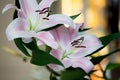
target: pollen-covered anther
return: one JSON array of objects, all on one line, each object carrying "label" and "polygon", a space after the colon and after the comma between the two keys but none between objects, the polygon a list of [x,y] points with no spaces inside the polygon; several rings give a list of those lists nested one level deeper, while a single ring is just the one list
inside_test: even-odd
[{"label": "pollen-covered anther", "polygon": [[78,44],[78,40],[74,40],[71,44],[73,46]]},{"label": "pollen-covered anther", "polygon": [[75,46],[75,48],[86,48],[86,46]]},{"label": "pollen-covered anther", "polygon": [[84,39],[84,37],[80,37],[82,38],[75,40],[70,44],[76,48],[86,48],[86,46],[83,46],[81,45]]},{"label": "pollen-covered anther", "polygon": [[39,12],[39,14],[46,14],[48,11],[48,13],[51,12],[49,8],[50,7],[47,7],[41,10],[37,10],[34,12]]},{"label": "pollen-covered anther", "polygon": [[45,17],[41,19],[49,20],[49,18]]}]

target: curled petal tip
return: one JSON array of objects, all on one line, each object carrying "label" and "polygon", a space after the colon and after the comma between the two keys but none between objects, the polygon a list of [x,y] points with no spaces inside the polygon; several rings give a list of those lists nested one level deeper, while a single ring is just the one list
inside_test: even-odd
[{"label": "curled petal tip", "polygon": [[15,5],[11,4],[8,4],[3,8],[2,13],[3,14],[7,11],[12,8],[16,8],[14,9],[19,10]]}]

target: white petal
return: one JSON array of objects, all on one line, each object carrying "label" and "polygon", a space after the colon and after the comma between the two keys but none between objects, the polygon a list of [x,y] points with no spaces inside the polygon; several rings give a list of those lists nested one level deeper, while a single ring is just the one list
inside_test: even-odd
[{"label": "white petal", "polygon": [[72,27],[67,28],[63,26],[60,27],[50,31],[54,37],[55,39],[59,44],[62,49],[62,50],[66,50],[70,45],[72,40],[76,37],[77,37],[77,34],[75,29],[71,28]]},{"label": "white petal", "polygon": [[25,19],[21,18],[17,18],[11,22],[8,26],[6,30],[6,33],[8,40],[12,40],[16,38],[29,38],[34,36],[37,34],[34,32],[29,32],[27,31],[29,27],[29,24]]},{"label": "white petal", "polygon": [[11,4],[8,4],[3,8],[2,13],[4,13],[10,9],[13,8],[19,11],[19,10],[15,5]]},{"label": "white petal", "polygon": [[83,46],[85,47],[81,47],[76,49],[76,53],[74,53],[71,55],[69,56],[72,57],[82,57],[90,54],[103,46],[101,42],[95,35],[92,35],[88,34],[90,35],[84,34],[86,35],[80,35],[79,38],[76,39],[78,39],[82,37],[84,37],[84,39],[80,45],[78,46]]},{"label": "white petal", "polygon": [[22,38],[22,40],[24,43],[28,43],[32,42],[32,38]]},{"label": "white petal", "polygon": [[65,68],[59,65],[54,64],[50,64],[48,65],[52,70],[56,71],[60,71],[65,69]]},{"label": "white petal", "polygon": [[50,7],[53,2],[57,0],[42,0],[39,5],[39,9],[41,10],[45,8]]},{"label": "white petal", "polygon": [[37,33],[37,37],[38,39],[46,44],[51,47],[55,49],[59,48],[58,47],[58,45],[51,34],[48,32],[43,32],[45,31]]},{"label": "white petal", "polygon": [[21,16],[26,16],[26,18],[30,20],[32,26],[33,26],[37,23],[35,22],[39,20],[36,19],[38,19],[38,15],[40,14],[35,11],[38,10],[38,5],[36,1],[37,0],[19,0],[21,8],[22,12],[23,10],[24,15]]},{"label": "white petal", "polygon": [[94,66],[92,62],[88,59],[84,57],[79,58],[77,59],[78,58],[72,59],[71,60],[73,64],[73,66],[71,67],[77,68],[81,68],[87,73],[88,73],[92,70]]},{"label": "white petal", "polygon": [[75,25],[72,19],[69,17],[65,15],[59,14],[53,14],[55,15],[50,15],[48,18],[47,16],[48,20],[46,20],[42,23],[36,28],[36,31],[40,31],[40,30],[52,27],[58,24],[66,24],[73,28],[75,28]]},{"label": "white petal", "polygon": [[36,36],[36,33],[35,32],[31,32],[21,31],[12,31],[14,32],[10,32],[10,34],[7,34],[7,36],[8,40],[12,40],[18,38],[31,38]]},{"label": "white petal", "polygon": [[35,12],[35,11],[37,8],[38,4],[37,4],[36,0],[19,0],[21,8],[24,13],[28,15],[34,12]]}]

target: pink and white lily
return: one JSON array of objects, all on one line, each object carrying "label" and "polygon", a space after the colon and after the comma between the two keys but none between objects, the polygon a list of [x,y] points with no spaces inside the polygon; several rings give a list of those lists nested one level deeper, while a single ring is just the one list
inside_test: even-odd
[{"label": "pink and white lily", "polygon": [[[90,72],[93,68],[94,66],[90,60],[86,56],[90,54],[96,50],[103,46],[100,41],[96,36],[88,34],[86,34],[82,32],[79,35],[78,30],[80,28],[77,28],[81,25],[77,25],[76,29],[70,28],[72,27],[66,28],[63,26],[51,31],[51,32],[59,46],[58,49],[52,49],[52,52],[51,50],[50,54],[58,59],[62,62],[66,69],[67,68],[71,66],[75,68],[82,68],[86,73]],[[52,69],[56,71],[59,71],[64,69],[65,68],[59,65],[51,64],[47,65]]]},{"label": "pink and white lily", "polygon": [[49,16],[50,10],[50,8],[51,4],[56,0],[43,0],[38,4],[36,0],[19,0],[21,9],[18,9],[15,5],[11,4],[6,5],[2,12],[3,13],[12,8],[15,8],[18,12],[18,18],[17,18],[11,22],[8,26],[6,30],[6,34],[8,39],[11,40],[18,38],[22,38],[24,42],[28,43],[30,42],[32,37],[34,37],[38,39],[40,44],[42,43],[46,43],[47,45],[53,47],[51,48],[56,48],[57,46],[57,45],[54,40],[54,39],[50,33],[49,32],[41,31],[44,29],[52,27],[58,24],[67,24],[67,25],[75,27],[75,25],[70,17],[60,14],[54,14]]}]

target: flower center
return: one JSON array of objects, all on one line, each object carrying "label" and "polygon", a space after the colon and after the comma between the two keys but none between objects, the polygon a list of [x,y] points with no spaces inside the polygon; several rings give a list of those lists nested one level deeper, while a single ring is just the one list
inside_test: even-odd
[{"label": "flower center", "polygon": [[47,7],[45,8],[36,10],[34,11],[38,14],[35,14],[38,16],[34,19],[37,19],[34,21],[37,21],[33,24],[31,24],[31,26],[30,30],[36,30],[34,31],[39,32],[41,30],[37,30],[37,26],[46,20],[50,20],[49,19],[48,17],[50,12],[51,12],[49,7]]},{"label": "flower center", "polygon": [[78,39],[73,41],[71,44],[73,46],[67,51],[65,51],[61,59],[63,60],[65,58],[70,58],[68,56],[75,53],[80,49],[78,48],[86,48],[86,46],[81,45],[84,40],[84,37],[82,37]]}]

